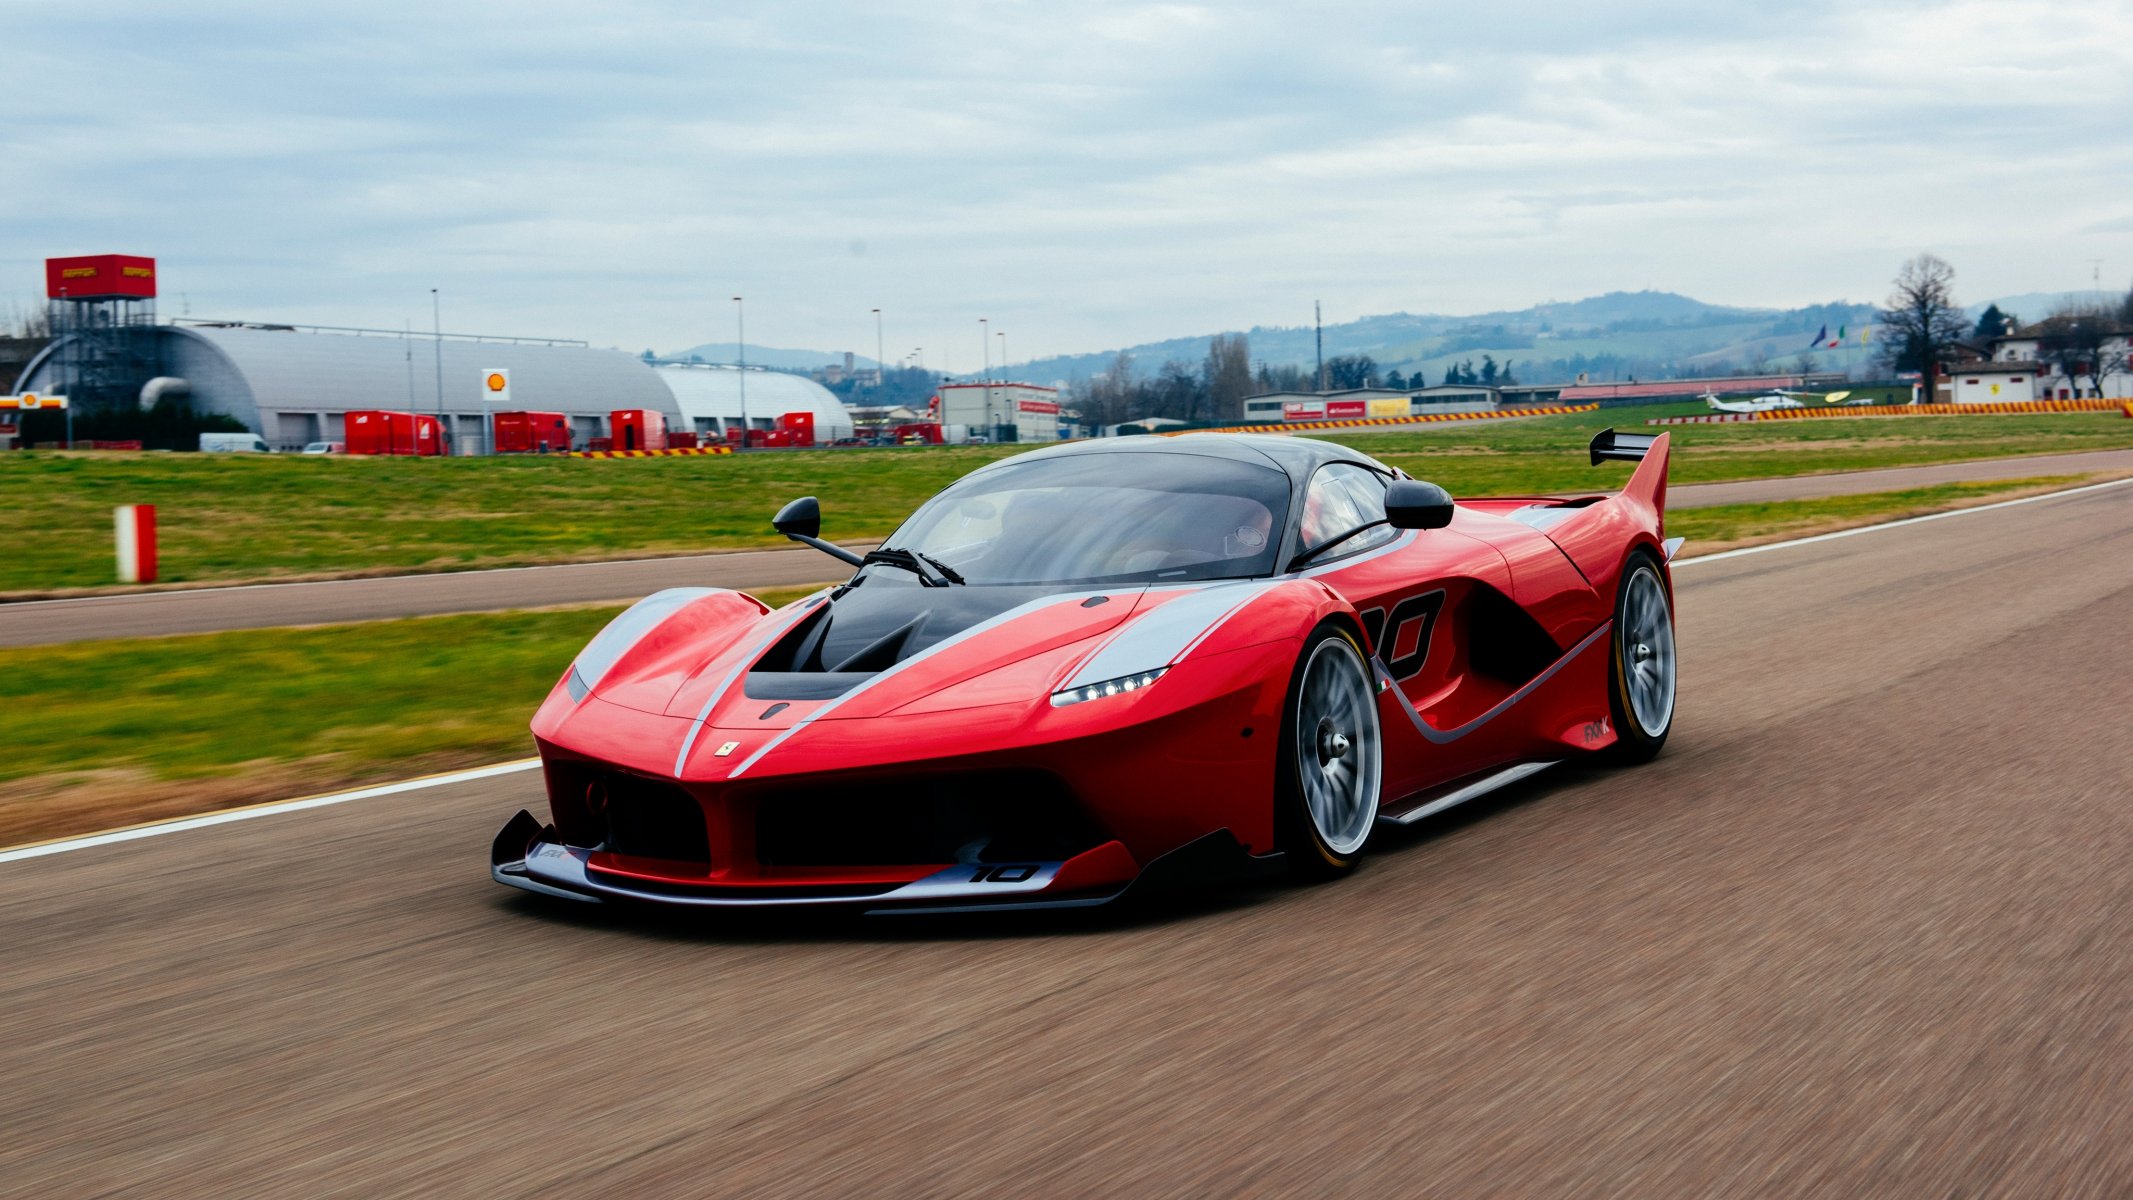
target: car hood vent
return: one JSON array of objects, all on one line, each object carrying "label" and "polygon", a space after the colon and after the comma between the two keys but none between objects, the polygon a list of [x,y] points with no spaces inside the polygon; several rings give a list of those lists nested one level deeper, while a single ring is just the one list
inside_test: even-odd
[{"label": "car hood vent", "polygon": [[865,680],[941,642],[1027,602],[1070,589],[1046,586],[959,586],[935,588],[886,584],[877,576],[862,586],[845,588],[777,640],[756,663],[744,679],[744,695],[753,700],[825,700],[840,696]]}]

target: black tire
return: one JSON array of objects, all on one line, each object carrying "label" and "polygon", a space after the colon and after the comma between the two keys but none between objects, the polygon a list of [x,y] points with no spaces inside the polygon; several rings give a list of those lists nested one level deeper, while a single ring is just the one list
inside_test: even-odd
[{"label": "black tire", "polygon": [[1611,647],[1609,701],[1617,741],[1603,753],[1611,761],[1626,764],[1649,762],[1660,753],[1672,728],[1678,679],[1671,592],[1665,568],[1652,552],[1641,548],[1631,553],[1622,570],[1615,600]]},{"label": "black tire", "polygon": [[1377,687],[1356,633],[1331,620],[1314,629],[1299,654],[1284,701],[1276,780],[1276,828],[1291,868],[1305,877],[1326,878],[1351,871],[1368,843],[1382,795],[1382,732],[1378,725]]}]

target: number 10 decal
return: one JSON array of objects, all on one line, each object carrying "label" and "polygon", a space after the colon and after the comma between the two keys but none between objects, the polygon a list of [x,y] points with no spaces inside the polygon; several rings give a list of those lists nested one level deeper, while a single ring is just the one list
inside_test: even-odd
[{"label": "number 10 decal", "polygon": [[[1373,651],[1385,665],[1388,674],[1394,682],[1402,682],[1418,674],[1425,663],[1434,626],[1445,600],[1445,591],[1439,589],[1401,599],[1392,607],[1389,617],[1383,608],[1374,608],[1363,611],[1359,615]],[[1392,656],[1405,627],[1414,622],[1420,622],[1412,651],[1406,655]]]}]

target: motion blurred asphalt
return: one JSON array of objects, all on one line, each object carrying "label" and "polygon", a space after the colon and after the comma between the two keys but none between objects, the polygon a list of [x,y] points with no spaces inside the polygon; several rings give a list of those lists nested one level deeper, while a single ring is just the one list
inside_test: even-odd
[{"label": "motion blurred asphalt", "polygon": [[2133,488],[2124,486],[1687,567],[1680,572],[1681,713],[1667,753],[1637,770],[1557,768],[1498,798],[1385,838],[1351,880],[1228,893],[1130,921],[792,925],[634,920],[547,906],[487,880],[489,838],[540,786],[529,773],[0,865],[0,1194],[30,1196],[727,1195],[2128,1195],[2133,1182]]},{"label": "motion blurred asphalt", "polygon": [[[0,605],[0,646],[47,644],[101,638],[156,636],[249,628],[317,624],[526,607],[632,601],[664,587],[761,588],[839,580],[848,572],[816,550],[797,547],[773,550],[441,574],[121,594]],[[1961,481],[2133,471],[2133,449],[1702,485],[1679,485],[1670,489],[1670,509],[1861,494]]]}]

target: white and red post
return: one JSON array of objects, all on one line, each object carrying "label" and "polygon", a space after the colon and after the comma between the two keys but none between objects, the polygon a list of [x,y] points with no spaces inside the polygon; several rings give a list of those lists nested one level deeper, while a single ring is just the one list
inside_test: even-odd
[{"label": "white and red post", "polygon": [[155,507],[151,505],[124,505],[114,508],[118,580],[123,583],[153,583],[157,577],[157,532]]}]

